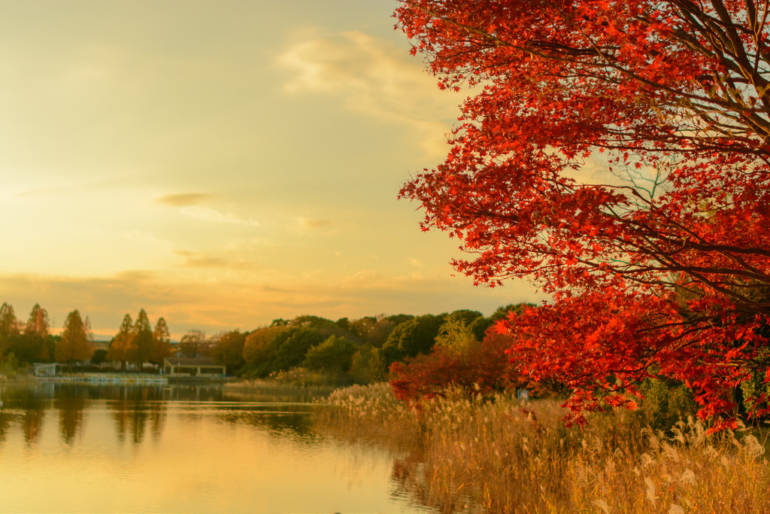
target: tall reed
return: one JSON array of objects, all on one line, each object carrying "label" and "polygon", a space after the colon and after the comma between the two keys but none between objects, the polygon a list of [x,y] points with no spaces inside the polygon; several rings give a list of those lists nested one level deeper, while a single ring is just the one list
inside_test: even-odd
[{"label": "tall reed", "polygon": [[704,424],[691,418],[674,424],[666,433],[645,427],[645,417],[625,410],[591,416],[588,426],[567,428],[561,420],[564,414],[557,400],[540,400],[523,403],[503,393],[489,398],[450,389],[446,395],[409,406],[394,399],[386,383],[369,386],[355,386],[334,392],[326,401],[330,406],[319,419],[320,428],[326,433],[348,440],[365,440],[390,447],[397,455],[392,473],[400,488],[410,493],[413,498],[442,512],[752,512],[770,512],[770,471],[762,442],[749,431],[707,437]]}]

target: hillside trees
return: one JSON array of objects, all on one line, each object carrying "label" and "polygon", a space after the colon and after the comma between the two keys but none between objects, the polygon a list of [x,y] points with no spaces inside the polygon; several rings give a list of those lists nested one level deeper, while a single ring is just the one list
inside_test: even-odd
[{"label": "hillside trees", "polygon": [[353,356],[356,352],[356,347],[354,343],[349,340],[342,337],[331,336],[319,344],[313,346],[307,351],[303,362],[303,366],[309,369],[323,371],[327,373],[340,375],[349,371],[352,363]]},{"label": "hillside trees", "polygon": [[428,314],[407,320],[397,325],[389,335],[382,348],[383,357],[387,365],[400,360],[429,352],[433,345],[439,329],[445,320],[445,316],[437,316]]},{"label": "hillside trees", "polygon": [[[768,4],[746,1],[557,0],[401,0],[396,12],[399,27],[415,42],[414,53],[423,53],[441,88],[475,88],[462,107],[460,123],[450,137],[451,148],[444,162],[405,183],[400,196],[418,201],[425,211],[423,229],[440,229],[461,240],[470,257],[453,263],[478,283],[497,285],[512,277],[529,277],[551,295],[552,301],[499,324],[499,331],[512,337],[511,353],[516,355],[522,373],[537,381],[559,378],[574,391],[569,403],[580,421],[580,411],[606,403],[633,406],[638,384],[651,375],[683,380],[695,391],[701,416],[717,419],[716,428],[732,425],[733,389],[756,377],[770,383],[768,349],[770,299],[770,50],[768,46]],[[755,413],[767,409],[767,397],[760,393],[750,400]]]},{"label": "hillside trees", "polygon": [[243,352],[246,334],[236,330],[222,333],[214,337],[214,344],[211,352],[213,358],[227,367],[228,374],[233,374],[242,368],[245,362],[243,356]]},{"label": "hillside trees", "polygon": [[353,382],[366,383],[385,378],[385,364],[377,345],[384,341],[395,325],[394,319],[398,321],[412,317],[400,315],[396,317],[369,316],[356,320],[343,318],[335,322],[314,316],[300,316],[291,320],[282,320],[252,331],[244,338],[242,358],[244,362],[243,373],[250,376],[264,377],[297,367],[303,367],[317,372],[335,382]]}]

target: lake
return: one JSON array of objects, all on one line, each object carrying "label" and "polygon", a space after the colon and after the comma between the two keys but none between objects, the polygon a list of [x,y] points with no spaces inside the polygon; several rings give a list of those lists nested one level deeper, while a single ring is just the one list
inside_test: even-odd
[{"label": "lake", "polygon": [[314,430],[313,414],[319,407],[302,396],[231,392],[221,386],[165,386],[159,387],[70,385],[49,383],[19,385],[10,383],[0,387],[0,511],[91,512],[98,511],[179,512],[429,512],[426,508],[413,504],[393,476],[394,456],[384,449],[338,441]]}]

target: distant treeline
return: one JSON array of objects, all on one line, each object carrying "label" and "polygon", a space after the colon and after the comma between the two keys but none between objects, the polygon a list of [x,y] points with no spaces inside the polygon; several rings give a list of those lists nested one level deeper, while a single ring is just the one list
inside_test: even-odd
[{"label": "distant treeline", "polygon": [[0,355],[4,362],[46,362],[54,360],[62,362],[75,361],[90,358],[92,351],[89,320],[82,318],[78,310],[68,313],[61,336],[54,336],[49,333],[50,325],[47,311],[37,303],[32,309],[26,323],[20,322],[16,317],[14,309],[10,304],[4,303],[0,307]]},{"label": "distant treeline", "polygon": [[369,316],[358,319],[341,318],[335,321],[316,316],[306,315],[289,320],[277,319],[269,325],[247,332],[232,331],[217,335],[206,343],[208,353],[227,367],[229,373],[249,378],[275,377],[304,382],[365,383],[385,379],[391,364],[430,353],[436,344],[452,345],[461,340],[466,344],[469,339],[480,343],[494,322],[520,306],[510,305],[498,309],[492,316],[486,317],[477,311],[465,309],[443,314],[414,316],[408,314]]},{"label": "distant treeline", "polygon": [[54,361],[69,363],[90,361],[96,364],[108,360],[124,363],[131,362],[140,366],[145,362],[160,364],[164,358],[172,352],[167,324],[163,317],[159,318],[153,331],[144,308],[138,313],[136,322],[132,322],[130,315],[126,314],[117,334],[111,341],[108,349],[95,349],[88,317],[83,318],[77,309],[67,314],[61,335],[50,334],[50,323],[47,311],[38,304],[34,306],[25,324],[17,319],[14,309],[10,304],[4,302],[0,308],[0,357],[5,363],[23,364]]},{"label": "distant treeline", "polygon": [[288,320],[276,319],[271,324],[248,331],[227,331],[208,338],[200,331],[191,331],[182,337],[178,345],[170,343],[168,327],[164,318],[158,318],[154,330],[145,311],[141,309],[134,322],[127,313],[107,349],[94,350],[88,318],[83,319],[77,310],[68,314],[62,334],[56,337],[49,333],[49,323],[47,311],[36,304],[25,324],[17,320],[12,305],[4,303],[0,309],[0,357],[13,359],[20,363],[55,361],[63,362],[88,361],[98,364],[105,361],[161,364],[164,358],[176,352],[184,356],[209,356],[226,366],[229,374],[250,378],[276,377],[308,382],[367,383],[384,379],[391,364],[430,353],[437,343],[448,347],[483,341],[487,330],[495,321],[520,308],[518,304],[501,307],[489,318],[477,311],[465,309],[443,314],[414,316],[409,314],[367,316],[357,319],[342,318],[335,321],[317,316],[305,315]]}]

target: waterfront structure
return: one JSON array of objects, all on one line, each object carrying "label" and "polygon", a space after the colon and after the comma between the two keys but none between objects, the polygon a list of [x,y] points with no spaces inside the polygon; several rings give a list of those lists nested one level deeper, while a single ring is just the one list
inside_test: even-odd
[{"label": "waterfront structure", "polygon": [[226,367],[205,356],[198,356],[196,357],[172,357],[164,359],[163,368],[163,375],[170,377],[195,377],[220,378],[226,376]]},{"label": "waterfront structure", "polygon": [[61,366],[61,364],[53,362],[55,363],[33,363],[33,375],[37,377],[53,377],[57,375],[57,366]]}]

